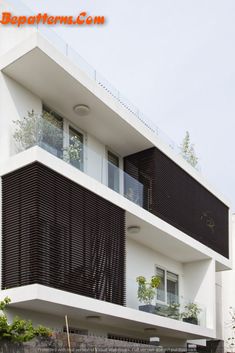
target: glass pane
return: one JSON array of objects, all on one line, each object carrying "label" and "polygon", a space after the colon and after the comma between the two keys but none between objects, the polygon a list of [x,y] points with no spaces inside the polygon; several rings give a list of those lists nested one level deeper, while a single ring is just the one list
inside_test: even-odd
[{"label": "glass pane", "polygon": [[165,302],[165,271],[163,269],[159,268],[157,268],[157,276],[160,277],[161,281],[159,287],[157,289],[157,300],[164,302]]},{"label": "glass pane", "polygon": [[119,192],[119,157],[110,152],[108,152],[108,187],[109,187],[114,190],[114,191]]},{"label": "glass pane", "polygon": [[57,114],[53,112],[52,112],[47,108],[43,107],[42,122],[41,126],[42,134],[42,135],[40,143],[44,149],[45,149],[49,152],[60,158],[62,157],[63,149],[63,118],[62,118]]},{"label": "glass pane", "polygon": [[167,302],[168,304],[175,303],[179,303],[178,292],[178,275],[175,274],[170,272],[167,272]]},{"label": "glass pane", "polygon": [[141,206],[142,208],[143,204],[143,186],[139,181],[128,174],[126,173],[124,173],[124,196],[131,201]]},{"label": "glass pane", "polygon": [[83,134],[74,129],[70,127],[69,130],[69,146],[66,152],[67,152],[69,161],[72,165],[81,170],[83,170],[83,162],[84,164],[83,157]]}]

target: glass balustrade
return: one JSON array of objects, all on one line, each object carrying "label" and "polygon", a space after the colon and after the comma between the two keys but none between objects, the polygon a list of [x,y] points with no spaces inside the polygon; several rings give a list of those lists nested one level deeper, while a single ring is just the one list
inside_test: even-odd
[{"label": "glass balustrade", "polygon": [[135,279],[131,278],[127,278],[126,283],[127,303],[127,307],[128,307],[156,315],[192,324],[201,326],[206,327],[206,308],[203,304],[199,303],[195,299],[191,298],[184,297],[183,295],[175,295],[171,293],[166,293],[165,298],[167,298],[165,303],[157,299],[157,293],[158,289],[156,289],[154,294],[152,300],[148,303],[141,302],[138,298],[138,285]]},{"label": "glass balustrade", "polygon": [[56,121],[54,124],[41,117],[34,115],[28,121],[22,120],[16,128],[15,132],[13,135],[15,153],[26,150],[34,146],[38,146],[88,175],[122,195],[131,201],[142,207],[143,205],[143,184],[110,162],[106,158],[82,143],[78,137],[65,132],[62,127],[58,127]]}]

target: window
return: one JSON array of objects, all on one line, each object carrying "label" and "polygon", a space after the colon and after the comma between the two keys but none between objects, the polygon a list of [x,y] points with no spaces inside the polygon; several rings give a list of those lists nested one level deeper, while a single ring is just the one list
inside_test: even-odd
[{"label": "window", "polygon": [[165,270],[161,269],[162,268],[157,268],[157,276],[160,277],[161,281],[159,287],[157,289],[157,300],[162,301],[160,302],[165,302]]},{"label": "window", "polygon": [[177,303],[179,302],[178,295],[178,275],[175,274],[167,271],[167,303]]},{"label": "window", "polygon": [[63,154],[63,118],[61,117],[56,113],[52,111],[48,108],[44,106],[43,107],[43,111],[41,124],[40,128],[41,132],[40,143],[41,147],[58,157],[61,158]]},{"label": "window", "polygon": [[119,157],[112,153],[113,152],[108,151],[108,187],[114,190],[114,191],[119,192]]},{"label": "window", "polygon": [[78,131],[70,126],[69,129],[69,147],[67,151],[70,164],[83,171],[84,165],[84,158],[83,154],[84,150],[84,141],[83,134]]},{"label": "window", "polygon": [[157,290],[157,301],[162,302],[168,304],[175,303],[179,303],[179,299],[178,295],[179,295],[178,289],[179,285],[178,275],[166,270],[159,267],[156,268],[157,276],[159,276],[161,280],[161,282]]}]

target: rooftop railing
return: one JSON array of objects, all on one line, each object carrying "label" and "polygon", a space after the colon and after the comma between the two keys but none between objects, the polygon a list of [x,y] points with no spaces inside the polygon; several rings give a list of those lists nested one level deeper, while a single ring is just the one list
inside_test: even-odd
[{"label": "rooftop railing", "polygon": [[[166,134],[144,114],[133,104],[117,89],[107,80],[101,75],[85,60],[81,57],[79,53],[75,50],[58,35],[51,29],[44,25],[35,26],[42,36],[53,45],[62,53],[66,56],[77,66],[83,71],[93,80],[109,94],[116,100],[139,121],[161,141],[170,148],[175,154],[184,158],[181,154],[179,146]],[[33,13],[22,1],[18,0],[8,0],[8,2],[14,6],[17,10],[19,14],[26,15],[32,15]],[[194,168],[200,172],[200,168],[197,164]]]}]

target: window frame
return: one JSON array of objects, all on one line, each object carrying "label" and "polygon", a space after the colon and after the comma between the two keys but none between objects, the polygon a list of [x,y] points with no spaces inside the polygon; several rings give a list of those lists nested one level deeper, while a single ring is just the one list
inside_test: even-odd
[{"label": "window frame", "polygon": [[[47,105],[43,103],[42,106],[42,116],[41,114],[42,119],[44,119],[43,116],[44,112],[45,112],[51,115],[56,121],[61,123],[61,127],[60,128],[56,126],[55,127],[56,129],[60,129],[61,131],[61,151],[59,150],[57,150],[57,152],[55,155],[60,158],[63,154],[64,142],[64,136],[65,128],[64,121],[65,121],[64,117],[51,108]],[[44,139],[44,136],[42,136],[42,140],[41,142],[46,144],[47,143]],[[52,149],[56,149],[56,147],[52,145],[48,144]],[[49,124],[54,125],[53,123],[48,122]],[[49,152],[53,154],[55,153],[51,152]],[[59,155],[57,154],[60,151]],[[45,121],[47,121],[46,118]],[[61,156],[60,154],[61,152]]]},{"label": "window frame", "polygon": [[118,167],[113,164],[114,166],[118,168],[119,173],[118,174],[118,191],[115,190],[110,187],[111,189],[112,190],[116,191],[114,192],[122,193],[123,185],[121,184],[122,182],[121,174],[122,166],[122,160],[121,156],[110,148],[106,146],[106,174],[107,186],[109,187],[108,185],[109,181],[109,163],[112,163],[110,162],[109,161],[109,153],[113,155],[118,158]]},{"label": "window frame", "polygon": [[158,303],[164,305],[168,305],[171,303],[168,303],[167,298],[167,292],[168,294],[167,287],[167,274],[168,272],[173,274],[174,276],[175,274],[178,278],[178,303],[180,303],[180,277],[179,273],[168,269],[169,268],[162,267],[164,266],[158,265],[156,263],[155,268],[155,272],[157,277],[157,270],[158,268],[164,271],[164,301],[157,299],[157,290],[159,289],[156,289],[156,303]]},{"label": "window frame", "polygon": [[82,135],[83,137],[82,161],[82,167],[81,171],[83,172],[87,172],[87,133],[84,131],[79,127],[62,114],[61,114],[56,110],[55,110],[45,103],[43,101],[42,106],[42,114],[44,110],[49,113],[54,115],[56,118],[61,119],[62,123],[62,134],[63,138],[62,145],[63,148],[67,148],[69,145],[69,141],[70,137],[69,132],[70,132],[70,128],[76,131]]},{"label": "window frame", "polygon": [[[68,120],[66,118],[66,121],[64,125],[66,125],[68,131],[67,132],[68,137],[64,143],[67,146],[71,145],[70,144],[70,129],[73,130],[74,130],[74,132],[79,134],[82,135],[82,153],[82,157],[81,168],[77,168],[81,171],[84,172],[85,170],[85,163],[85,159],[86,141],[86,135],[83,131]],[[64,120],[65,122],[65,119]]]}]

